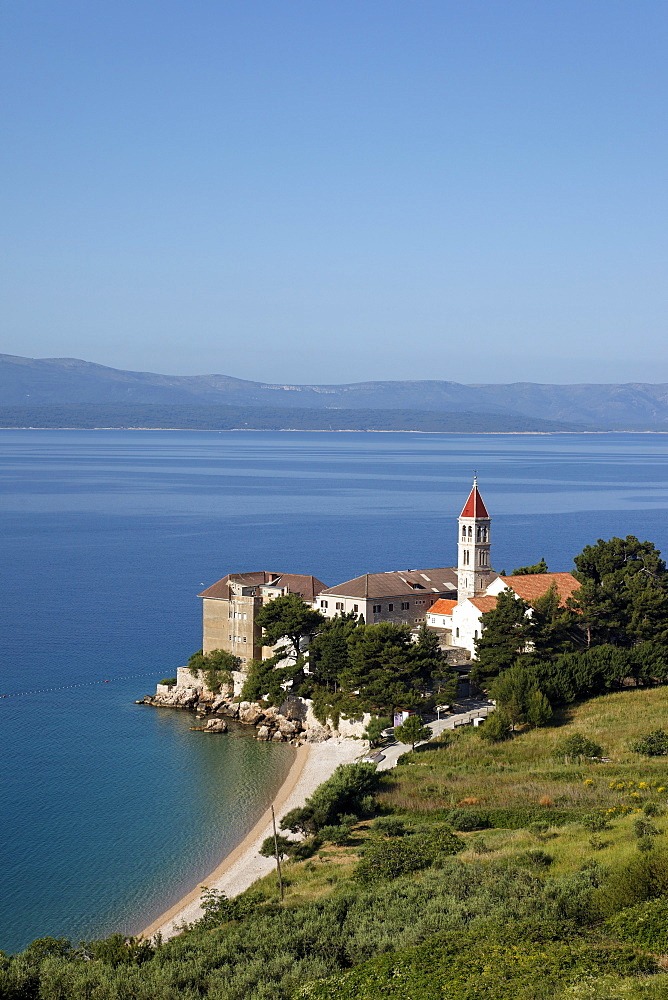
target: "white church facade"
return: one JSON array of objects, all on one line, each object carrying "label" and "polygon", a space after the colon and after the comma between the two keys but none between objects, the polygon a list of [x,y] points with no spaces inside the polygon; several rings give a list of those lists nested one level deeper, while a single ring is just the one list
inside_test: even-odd
[{"label": "white church facade", "polygon": [[490,553],[491,549],[491,520],[474,478],[473,487],[458,519],[458,564],[457,569],[458,591],[456,600],[439,600],[431,606],[425,617],[427,626],[441,631],[445,644],[467,650],[475,658],[475,643],[482,633],[482,615],[495,607],[498,595],[507,588],[530,604],[545,594],[553,585],[556,589],[562,605],[580,586],[571,573],[545,573],[502,577],[491,571]]}]

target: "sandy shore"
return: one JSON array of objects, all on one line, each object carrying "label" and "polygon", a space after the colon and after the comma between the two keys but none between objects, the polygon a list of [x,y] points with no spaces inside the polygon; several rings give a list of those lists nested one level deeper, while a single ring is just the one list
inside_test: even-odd
[{"label": "sandy shore", "polygon": [[[194,889],[141,932],[146,939],[160,932],[165,940],[179,933],[180,925],[193,922],[203,914],[199,902],[203,886],[221,891],[231,898],[248,888],[254,881],[275,869],[275,861],[258,855],[261,844],[272,832],[271,810],[267,809],[258,822],[244,839],[223,861],[217,868]],[[277,822],[291,809],[302,805],[318,786],[330,776],[339,764],[348,763],[360,757],[367,745],[354,740],[332,739],[320,744],[307,744],[298,748],[296,759],[274,801]]]}]

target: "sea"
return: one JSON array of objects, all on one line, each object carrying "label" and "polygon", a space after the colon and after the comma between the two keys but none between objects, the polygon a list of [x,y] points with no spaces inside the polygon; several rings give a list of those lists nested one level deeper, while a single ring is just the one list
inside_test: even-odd
[{"label": "sea", "polygon": [[657,434],[466,435],[389,433],[0,430],[0,781],[0,949],[12,952],[45,935],[85,941],[117,931],[135,934],[202,880],[245,835],[275,795],[295,756],[292,746],[258,743],[250,730],[238,726],[226,737],[191,732],[191,714],[134,704],[201,646],[200,591],[229,572],[262,569],[313,574],[331,586],[365,572],[454,565],[456,561],[456,521],[475,474],[492,519],[492,562],[497,572],[546,559],[552,570],[571,570],[573,556],[598,539],[634,534],[668,553],[668,436]]}]

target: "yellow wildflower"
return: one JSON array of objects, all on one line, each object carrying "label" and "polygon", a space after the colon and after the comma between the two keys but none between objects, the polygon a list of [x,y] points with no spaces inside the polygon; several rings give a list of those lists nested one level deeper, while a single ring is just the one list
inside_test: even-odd
[{"label": "yellow wildflower", "polygon": [[591,779],[586,779],[584,782],[585,786],[590,787],[594,785],[594,781]]},{"label": "yellow wildflower", "polygon": [[649,789],[649,785],[645,782],[644,781],[639,783],[638,788],[642,790],[647,790]]}]

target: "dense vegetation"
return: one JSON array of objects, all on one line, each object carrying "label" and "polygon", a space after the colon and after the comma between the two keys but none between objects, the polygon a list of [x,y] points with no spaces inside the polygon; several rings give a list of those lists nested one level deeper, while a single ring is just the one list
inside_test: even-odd
[{"label": "dense vegetation", "polygon": [[258,406],[120,403],[75,405],[53,404],[0,406],[0,427],[79,428],[172,428],[198,430],[254,429],[259,430],[378,430],[464,433],[554,431],[583,430],[587,426],[514,414],[439,411],[410,409],[328,409]]},{"label": "dense vegetation", "polygon": [[[563,605],[554,586],[530,605],[509,590],[499,595],[495,608],[482,616],[483,629],[476,646],[477,659],[472,673],[479,684],[488,689],[501,708],[486,731],[488,738],[504,738],[515,726],[524,724],[543,725],[549,720],[555,707],[631,684],[644,685],[668,681],[668,571],[654,544],[629,536],[599,541],[575,557],[575,576],[581,584],[579,590]],[[544,571],[542,562],[515,572]]]},{"label": "dense vegetation", "polygon": [[[315,713],[324,721],[327,717],[337,720],[340,714],[359,719],[365,711],[377,717],[391,715],[394,708],[428,708],[437,701],[453,697],[457,680],[448,665],[436,634],[424,625],[413,643],[409,626],[391,623],[365,624],[363,617],[349,613],[326,619],[294,595],[286,595],[266,604],[257,615],[257,622],[263,630],[263,644],[270,646],[279,643],[274,657],[261,661],[252,661],[242,696],[251,700],[264,699],[277,706],[285,699],[285,682],[292,682],[292,692],[313,699]],[[306,636],[311,636],[307,661],[301,649]]]},{"label": "dense vegetation", "polygon": [[[350,831],[346,844],[326,839],[311,858],[284,863],[285,901],[280,905],[275,874],[231,902],[210,893],[205,917],[182,935],[166,943],[127,941],[122,936],[78,946],[63,940],[44,939],[0,965],[0,996],[5,1000],[292,1000],[433,1000],[507,1000],[611,1000],[668,998],[662,955],[668,953],[668,816],[668,761],[664,755],[644,757],[629,746],[642,735],[657,731],[665,715],[665,691],[657,688],[617,692],[557,710],[547,729],[526,729],[504,744],[487,744],[477,730],[460,730],[410,753],[393,772],[377,776],[363,764],[341,773],[319,795],[327,822],[346,816]],[[565,741],[577,749],[579,736],[604,749],[607,762],[561,752]]]}]

